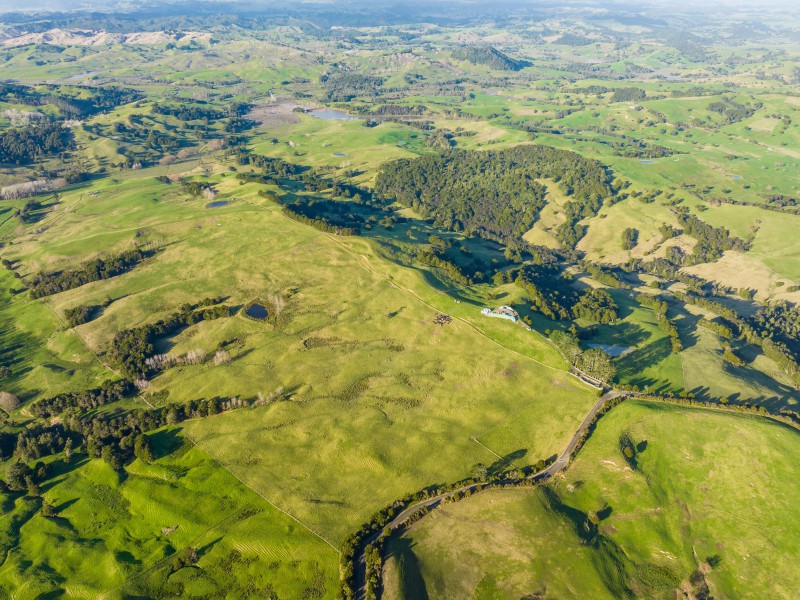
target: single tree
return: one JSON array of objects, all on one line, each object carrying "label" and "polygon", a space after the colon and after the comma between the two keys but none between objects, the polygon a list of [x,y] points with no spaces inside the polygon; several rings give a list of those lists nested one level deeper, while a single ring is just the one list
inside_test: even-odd
[{"label": "single tree", "polygon": [[101,452],[101,456],[105,462],[106,462],[116,471],[121,470],[123,466],[122,459],[118,451],[111,444],[103,447]]},{"label": "single tree", "polygon": [[135,438],[134,447],[134,455],[139,459],[148,464],[154,461],[154,457],[149,438],[146,434],[140,434]]},{"label": "single tree", "polygon": [[10,412],[14,410],[19,407],[20,403],[19,398],[15,395],[9,392],[0,391],[0,405],[6,412]]},{"label": "single tree", "polygon": [[6,480],[9,488],[15,491],[20,491],[25,489],[26,485],[26,477],[29,477],[31,472],[30,468],[25,463],[16,462],[7,470]]},{"label": "single tree", "polygon": [[31,498],[38,497],[41,493],[40,486],[33,480],[31,476],[26,476],[25,480],[26,486],[27,496]]}]

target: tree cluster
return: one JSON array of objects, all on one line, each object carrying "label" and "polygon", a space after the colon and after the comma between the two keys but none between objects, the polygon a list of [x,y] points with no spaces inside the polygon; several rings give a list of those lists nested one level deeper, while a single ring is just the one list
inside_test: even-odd
[{"label": "tree cluster", "polygon": [[75,327],[90,321],[95,307],[83,305],[78,306],[65,309],[64,314],[66,322],[69,327]]},{"label": "tree cluster", "polygon": [[201,120],[214,121],[224,118],[225,114],[223,111],[201,104],[194,104],[182,103],[176,106],[163,104],[154,104],[151,111],[155,114],[173,116],[182,121],[190,121]]},{"label": "tree cluster", "polygon": [[108,258],[96,258],[81,264],[77,269],[46,274],[39,273],[32,276],[29,288],[32,298],[39,298],[79,287],[91,282],[106,279],[120,275],[132,269],[152,253],[136,248]]},{"label": "tree cluster", "polygon": [[292,179],[305,171],[304,168],[279,158],[275,158],[262,155],[248,153],[245,148],[236,148],[235,158],[239,165],[250,165],[262,169],[265,176],[279,177]]},{"label": "tree cluster", "polygon": [[621,289],[630,289],[630,285],[625,283],[614,273],[614,269],[606,267],[587,261],[581,261],[580,266],[596,281],[609,287]]},{"label": "tree cluster", "polygon": [[452,50],[451,54],[454,59],[466,61],[476,65],[483,65],[495,70],[510,71],[518,71],[529,65],[524,61],[513,59],[491,46],[461,46]]},{"label": "tree cluster", "polygon": [[27,407],[34,416],[46,419],[61,415],[72,408],[81,411],[87,411],[111,403],[119,401],[133,390],[131,383],[125,380],[115,381],[106,380],[100,387],[80,392],[68,392],[39,400]]},{"label": "tree cluster", "polygon": [[586,292],[581,295],[579,299],[572,308],[573,319],[584,319],[596,323],[606,324],[614,322],[618,319],[618,307],[609,293],[603,289],[589,288]]},{"label": "tree cluster", "polygon": [[698,325],[714,332],[722,339],[731,339],[735,336],[733,330],[726,324],[717,319],[712,320],[704,318],[698,321]]},{"label": "tree cluster", "polygon": [[684,255],[680,263],[684,266],[689,266],[704,263],[714,262],[722,257],[723,251],[734,250],[742,252],[749,250],[750,244],[738,237],[731,236],[729,231],[723,227],[714,227],[704,222],[695,215],[684,210],[676,212],[677,218],[685,233],[695,238],[697,242],[691,255]]},{"label": "tree cluster", "polygon": [[57,108],[61,115],[68,118],[85,118],[141,99],[144,95],[137,90],[115,86],[82,86],[70,87],[58,85],[40,85],[35,88],[23,85],[8,83],[1,83],[0,88],[0,94],[6,102],[13,104],[24,104],[38,106],[52,105]]},{"label": "tree cluster", "polygon": [[383,85],[384,81],[381,77],[344,72],[324,75],[319,79],[325,88],[324,99],[328,102],[348,102],[358,97],[374,98],[380,96],[380,89]]},{"label": "tree cluster", "polygon": [[64,179],[60,178],[58,179],[41,179],[13,184],[0,188],[0,198],[5,199],[18,199],[47,193],[64,187],[68,182]]},{"label": "tree cluster", "polygon": [[36,162],[43,158],[61,153],[74,147],[73,137],[69,129],[65,128],[60,121],[34,123],[22,128],[10,128],[0,132],[0,162],[21,165]]},{"label": "tree cluster", "polygon": [[612,381],[616,374],[616,369],[610,356],[600,348],[590,348],[584,351],[581,347],[577,337],[573,332],[556,330],[550,333],[550,339],[570,363],[588,375],[601,381],[608,382]]},{"label": "tree cluster", "polygon": [[624,250],[630,250],[636,247],[638,241],[639,233],[637,229],[633,228],[626,228],[622,233],[622,245]]},{"label": "tree cluster", "polygon": [[612,102],[637,102],[646,99],[646,94],[645,90],[639,88],[631,87],[629,88],[621,88],[615,89],[610,101]]},{"label": "tree cluster", "polygon": [[763,306],[756,312],[753,318],[754,323],[763,337],[767,337],[784,344],[793,351],[795,355],[800,356],[800,308],[786,301],[778,301]]},{"label": "tree cluster", "polygon": [[515,284],[523,289],[531,303],[531,309],[540,313],[553,320],[569,320],[572,316],[572,308],[577,301],[577,292],[569,285],[569,281],[562,278],[556,265],[544,265],[525,265],[518,269]]},{"label": "tree cluster", "polygon": [[308,216],[302,212],[304,204],[283,205],[282,213],[287,217],[323,232],[347,236],[360,234],[360,229],[358,226],[346,226],[334,224],[322,216]]},{"label": "tree cluster", "polygon": [[147,359],[155,355],[154,344],[159,338],[174,334],[178,329],[206,320],[212,320],[230,316],[230,307],[222,304],[205,308],[200,305],[185,304],[173,315],[154,323],[120,331],[116,333],[106,353],[107,360],[129,378],[134,379],[145,377],[153,370]]},{"label": "tree cluster", "polygon": [[378,195],[385,198],[395,198],[403,205],[412,207],[444,229],[469,232],[504,243],[517,240],[532,227],[546,201],[546,188],[538,182],[538,178],[553,178],[571,198],[565,209],[570,222],[595,214],[602,204],[602,199],[612,194],[610,177],[600,163],[586,159],[573,152],[535,145],[524,145],[500,151],[470,152],[454,149],[437,154],[390,162],[381,168],[375,186]]}]

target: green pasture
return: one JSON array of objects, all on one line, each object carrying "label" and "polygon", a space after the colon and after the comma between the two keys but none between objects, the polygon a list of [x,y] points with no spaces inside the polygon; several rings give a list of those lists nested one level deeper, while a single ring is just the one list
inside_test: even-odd
[{"label": "green pasture", "polygon": [[[33,270],[73,265],[87,257],[128,247],[134,241],[151,244],[157,255],[123,276],[90,284],[44,300],[58,314],[75,304],[111,301],[99,317],[75,330],[95,352],[103,353],[117,330],[149,322],[172,313],[179,305],[208,296],[224,296],[233,307],[278,294],[287,300],[279,324],[260,323],[237,316],[192,326],[160,344],[159,350],[180,354],[199,348],[210,355],[224,347],[232,357],[230,364],[176,367],[153,380],[150,391],[156,404],[212,397],[253,397],[282,389],[285,401],[251,411],[236,412],[186,425],[198,444],[272,502],[291,513],[335,545],[383,503],[431,484],[469,476],[475,463],[490,464],[509,454],[522,466],[559,452],[593,400],[595,394],[565,373],[565,362],[541,336],[512,324],[482,317],[478,300],[464,291],[461,303],[428,283],[429,274],[385,261],[376,254],[374,242],[361,238],[340,238],[318,232],[282,216],[278,206],[255,195],[258,185],[241,185],[223,171],[210,174],[220,198],[232,202],[223,208],[207,209],[205,200],[190,198],[142,170],[135,177],[103,180],[89,189],[71,191],[41,222],[49,229],[46,243],[25,237],[9,251]],[[439,311],[456,318],[444,327],[432,322]]]},{"label": "green pasture", "polygon": [[[300,597],[312,588],[318,598],[333,598],[337,578],[337,552],[290,517],[282,513],[247,488],[183,437],[180,429],[166,429],[150,434],[159,459],[150,465],[138,461],[127,467],[124,477],[99,460],[90,460],[78,453],[68,461],[60,457],[50,461],[51,479],[45,484],[42,499],[30,499],[20,494],[3,493],[4,507],[0,533],[5,559],[0,575],[0,588],[22,600],[56,594],[79,598],[124,598],[134,596],[184,597],[188,594],[237,599],[244,590],[263,593],[270,591],[284,597]],[[182,568],[174,561],[188,549],[196,550],[197,563]],[[44,500],[54,506],[59,516],[49,519],[38,512]]]},{"label": "green pasture", "polygon": [[[791,598],[799,580],[792,558],[797,552],[797,508],[791,501],[800,450],[797,431],[756,418],[631,401],[627,401],[600,420],[597,429],[566,474],[546,488],[488,491],[435,511],[388,545],[389,558],[383,573],[388,598],[515,598],[538,593],[550,597],[618,598],[622,597],[673,598],[677,589],[705,580],[713,597],[762,598]],[[633,469],[620,450],[620,440],[626,434],[639,448]],[[591,518],[597,523],[597,535],[588,537],[586,521]]]}]

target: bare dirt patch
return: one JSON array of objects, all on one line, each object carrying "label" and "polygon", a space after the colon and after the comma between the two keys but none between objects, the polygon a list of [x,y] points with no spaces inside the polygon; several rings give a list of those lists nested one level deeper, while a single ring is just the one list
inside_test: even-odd
[{"label": "bare dirt patch", "polygon": [[293,110],[299,106],[296,102],[288,99],[282,99],[280,100],[269,101],[255,105],[247,116],[248,119],[255,121],[263,128],[274,128],[286,125],[300,123],[299,115]]}]

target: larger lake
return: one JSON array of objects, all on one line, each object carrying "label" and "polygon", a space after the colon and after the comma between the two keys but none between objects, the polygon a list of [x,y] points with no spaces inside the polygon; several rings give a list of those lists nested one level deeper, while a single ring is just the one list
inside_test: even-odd
[{"label": "larger lake", "polygon": [[309,114],[314,117],[325,120],[335,120],[352,121],[358,119],[343,111],[335,109],[323,108],[325,109],[317,109],[309,111]]}]

